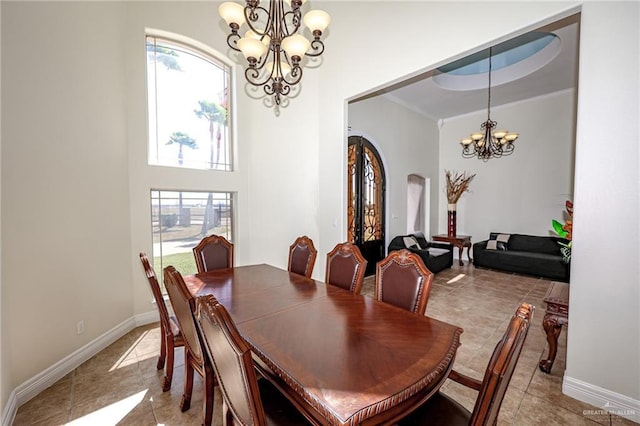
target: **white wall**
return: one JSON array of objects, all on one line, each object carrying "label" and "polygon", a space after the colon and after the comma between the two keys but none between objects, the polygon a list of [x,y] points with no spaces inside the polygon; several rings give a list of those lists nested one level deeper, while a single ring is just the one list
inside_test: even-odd
[{"label": "white wall", "polygon": [[[121,30],[123,3],[2,3],[3,59],[2,126],[2,280],[4,293],[3,326],[7,334],[2,350],[9,359],[7,374],[9,387],[13,388],[133,315],[130,256],[128,157]],[[77,336],[75,323],[84,319],[86,332]]]},{"label": "white wall", "polygon": [[565,390],[574,395],[587,392],[592,385],[605,388],[632,399],[629,403],[636,413],[636,421],[640,421],[640,315],[639,275],[640,254],[639,209],[640,195],[639,107],[640,91],[638,79],[640,72],[640,2],[586,2],[583,6],[581,26],[577,129],[574,226],[567,362]]},{"label": "white wall", "polygon": [[[239,169],[237,174],[175,176],[143,167],[140,152],[145,143],[142,64],[142,26],[166,26],[166,30],[184,33],[224,52],[225,29],[216,24],[215,2],[48,3],[2,2],[2,246],[3,323],[7,337],[2,348],[2,367],[11,370],[11,377],[2,379],[3,402],[8,391],[132,315],[148,312],[150,297],[136,258],[141,247],[149,251],[148,208],[148,186],[153,180],[177,187],[187,183],[239,191],[238,264],[267,261],[282,266],[293,238],[303,232],[314,238],[320,254],[314,276],[323,277],[324,256],[345,234],[347,101],[374,88],[450,61],[481,47],[513,37],[546,23],[576,6],[576,2],[452,2],[344,2],[321,2],[332,18],[322,67],[305,70],[302,91],[279,116],[241,92],[238,96]],[[576,160],[574,256],[567,377],[596,389],[617,392],[634,401],[640,400],[639,378],[638,263],[638,3],[586,3],[583,12]],[[477,23],[498,16],[510,16],[499,25],[478,27]],[[75,322],[83,317],[88,331],[75,335]],[[394,35],[400,34],[405,47],[399,49]]]},{"label": "white wall", "polygon": [[[352,132],[363,132],[371,142],[375,144],[383,159],[386,176],[387,230],[385,249],[393,237],[406,234],[407,224],[407,178],[409,174],[417,174],[429,180],[432,186],[429,193],[433,195],[432,200],[426,200],[425,205],[430,206],[430,216],[433,220],[428,224],[431,230],[436,230],[438,169],[438,131],[436,123],[383,97],[379,96],[348,104],[348,124]],[[426,228],[427,235],[431,232]]]},{"label": "white wall", "polygon": [[[4,289],[2,277],[2,226],[0,226],[0,413],[3,412],[5,403],[12,389],[10,378],[6,372],[10,371],[10,363],[7,354],[5,354],[7,331],[7,322],[5,316],[5,312],[4,303],[5,299],[4,294]],[[2,175],[0,166],[0,224],[2,223]],[[2,164],[2,121],[0,118],[0,165]],[[0,56],[0,81],[2,81],[2,59]],[[2,21],[2,8],[0,5],[0,24]],[[0,117],[2,117],[2,106],[0,101]],[[0,30],[0,47],[2,44],[2,36]],[[2,88],[0,84],[0,100],[2,97]]]},{"label": "white wall", "polygon": [[249,144],[248,165],[250,220],[251,259],[252,263],[264,262],[286,268],[289,247],[299,235],[308,235],[313,241],[319,255],[313,272],[313,278],[324,279],[325,272],[324,263],[328,251],[318,247],[321,239],[318,223],[319,207],[317,193],[321,181],[325,179],[328,171],[319,169],[318,154],[325,142],[319,139],[319,121],[309,118],[318,116],[317,103],[321,92],[318,86],[318,70],[306,69],[303,79],[304,83],[300,96],[291,100],[290,107],[281,109],[280,115],[276,116],[273,110],[264,107],[260,102],[254,101],[250,106],[254,111],[255,125],[246,125],[247,136],[244,142]]},{"label": "white wall", "polygon": [[[457,207],[457,233],[472,236],[472,241],[480,241],[488,238],[490,232],[518,233],[536,235],[552,235],[551,219],[564,220],[565,199],[573,199],[574,152],[575,138],[575,92],[570,90],[491,109],[491,119],[498,122],[498,127],[520,132],[520,136],[515,143],[515,150],[511,155],[485,162],[475,158],[462,158],[460,139],[475,131],[481,131],[480,126],[487,118],[487,110],[445,120],[440,132],[440,175],[444,177],[445,169],[477,175],[470,184],[470,191],[462,195]],[[443,177],[439,203],[439,229],[443,234],[447,228],[447,203]]]}]

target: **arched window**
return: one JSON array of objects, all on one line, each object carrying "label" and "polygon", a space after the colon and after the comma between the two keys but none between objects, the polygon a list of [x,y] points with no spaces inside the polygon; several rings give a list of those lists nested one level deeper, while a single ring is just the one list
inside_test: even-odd
[{"label": "arched window", "polygon": [[232,156],[230,102],[230,67],[203,48],[199,48],[175,41],[154,36],[147,36],[146,42],[147,62],[147,88],[149,128],[148,161],[150,165],[172,166],[196,169],[207,169],[229,171],[233,169]]}]

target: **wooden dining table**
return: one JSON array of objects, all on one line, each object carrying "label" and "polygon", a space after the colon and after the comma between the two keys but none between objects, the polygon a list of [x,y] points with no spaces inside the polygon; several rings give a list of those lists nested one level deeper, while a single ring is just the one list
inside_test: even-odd
[{"label": "wooden dining table", "polygon": [[243,337],[251,345],[257,370],[281,390],[313,424],[343,425],[392,424],[432,396],[445,381],[452,367],[462,331],[459,327],[426,316],[418,315],[362,295],[355,295],[345,290],[268,265],[262,264],[213,271],[183,277],[194,297],[213,294],[228,310]]}]

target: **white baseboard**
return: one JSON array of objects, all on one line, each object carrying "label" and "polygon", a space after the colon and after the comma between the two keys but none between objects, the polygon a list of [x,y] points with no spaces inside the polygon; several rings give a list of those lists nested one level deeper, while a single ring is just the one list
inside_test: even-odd
[{"label": "white baseboard", "polygon": [[569,377],[565,375],[563,381],[562,392],[566,395],[578,400],[589,404],[599,408],[595,410],[586,410],[583,414],[585,418],[591,417],[595,420],[611,414],[622,417],[640,424],[640,401],[606,389],[598,387],[580,380]]},{"label": "white baseboard", "polygon": [[11,392],[0,420],[0,425],[11,425],[19,407],[33,398],[72,371],[83,363],[132,330],[137,327],[159,321],[158,311],[151,311],[146,313],[133,316],[72,353],[35,376],[21,384]]}]

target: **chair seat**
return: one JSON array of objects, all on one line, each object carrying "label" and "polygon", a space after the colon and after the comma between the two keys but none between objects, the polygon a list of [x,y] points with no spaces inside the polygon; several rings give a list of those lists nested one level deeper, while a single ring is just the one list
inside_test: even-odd
[{"label": "chair seat", "polygon": [[432,424],[435,425],[461,426],[470,424],[471,414],[467,409],[457,402],[439,391],[418,409],[405,418],[398,422],[398,426],[408,426]]},{"label": "chair seat", "polygon": [[265,413],[265,417],[268,425],[279,426],[296,426],[309,425],[310,423],[293,405],[277,388],[266,379],[260,379],[258,382],[259,390]]}]

